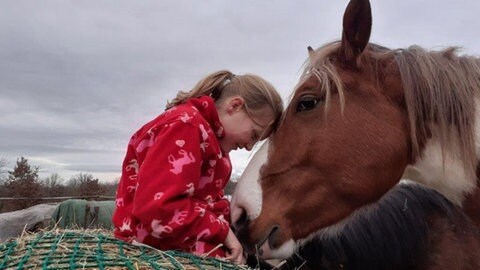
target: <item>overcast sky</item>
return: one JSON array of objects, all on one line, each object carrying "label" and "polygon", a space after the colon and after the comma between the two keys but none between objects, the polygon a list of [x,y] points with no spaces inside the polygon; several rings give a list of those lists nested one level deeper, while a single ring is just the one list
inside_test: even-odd
[{"label": "overcast sky", "polygon": [[[168,99],[172,99],[179,90],[188,90],[201,78],[211,72],[221,69],[229,69],[237,74],[254,73],[262,76],[274,84],[286,100],[301,74],[301,67],[307,56],[306,46],[317,47],[340,37],[343,12],[348,0],[287,1],[229,0],[182,1],[178,0],[144,1],[95,0],[89,1],[39,1],[5,0],[0,3],[0,159],[8,160],[7,169],[12,169],[18,157],[23,156],[33,165],[40,166],[42,178],[58,172],[65,180],[79,173],[88,173],[101,180],[110,181],[120,177],[120,167],[130,135],[143,124],[162,112]],[[480,54],[480,1],[476,0],[373,0],[372,4],[373,16],[372,41],[391,48],[398,48],[417,44],[432,50],[451,45],[462,46],[467,54]],[[245,168],[248,152],[232,153],[235,172],[241,172]]]}]

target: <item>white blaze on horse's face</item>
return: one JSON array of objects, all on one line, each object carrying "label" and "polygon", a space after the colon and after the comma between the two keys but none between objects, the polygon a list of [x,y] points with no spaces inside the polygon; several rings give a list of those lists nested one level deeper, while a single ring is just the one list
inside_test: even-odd
[{"label": "white blaze on horse's face", "polygon": [[[237,224],[239,220],[246,217],[250,221],[256,219],[260,214],[262,206],[262,189],[259,182],[260,176],[260,169],[267,160],[268,152],[268,141],[265,141],[259,149],[257,150],[239,179],[238,183],[232,196],[231,207],[231,212],[232,224]],[[294,251],[296,245],[292,239],[291,239],[276,249],[271,249],[267,242],[258,248],[262,251],[260,257],[264,259],[277,258],[285,258],[290,256]]]},{"label": "white blaze on horse's face", "polygon": [[259,173],[261,166],[267,161],[268,147],[268,142],[266,141],[256,152],[245,169],[240,178],[232,196],[231,207],[231,213],[232,223],[235,224],[241,217],[245,211],[248,218],[251,220],[255,219],[259,215],[262,205],[262,192],[259,180]]}]

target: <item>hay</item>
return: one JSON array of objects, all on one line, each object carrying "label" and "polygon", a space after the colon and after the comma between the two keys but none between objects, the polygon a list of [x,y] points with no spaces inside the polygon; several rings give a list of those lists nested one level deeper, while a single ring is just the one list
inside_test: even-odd
[{"label": "hay", "polygon": [[109,231],[103,230],[52,230],[33,234],[25,233],[19,237],[0,244],[0,269],[103,269],[107,270],[134,269],[176,269],[188,270],[201,269],[208,270],[213,269],[244,270],[249,268],[232,264],[223,260],[196,256],[187,253],[175,251],[162,251],[146,246],[138,246],[129,244],[114,238]]}]

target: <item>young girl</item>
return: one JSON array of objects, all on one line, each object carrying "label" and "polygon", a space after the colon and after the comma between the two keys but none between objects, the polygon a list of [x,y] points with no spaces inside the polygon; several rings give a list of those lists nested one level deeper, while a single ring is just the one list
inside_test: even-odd
[{"label": "young girl", "polygon": [[168,104],[165,112],[139,129],[131,138],[123,164],[121,177],[116,198],[116,207],[113,217],[116,237],[129,242],[140,242],[164,250],[172,249],[213,256],[224,257],[238,263],[244,262],[242,247],[229,226],[230,216],[229,203],[224,197],[223,190],[230,177],[232,167],[228,152],[241,148],[250,150],[257,141],[266,138],[274,128],[283,110],[281,98],[272,85],[256,75],[244,75],[236,76],[228,71],[218,71],[204,78],[189,92],[180,92],[174,100]]}]

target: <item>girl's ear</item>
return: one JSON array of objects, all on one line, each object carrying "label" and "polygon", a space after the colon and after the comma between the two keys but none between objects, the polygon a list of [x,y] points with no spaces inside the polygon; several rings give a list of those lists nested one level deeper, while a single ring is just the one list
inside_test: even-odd
[{"label": "girl's ear", "polygon": [[234,96],[228,100],[227,106],[227,110],[230,114],[231,113],[238,111],[243,108],[244,104],[245,106],[245,101],[242,97],[238,96]]}]

